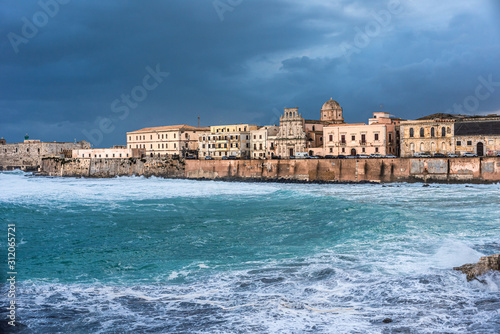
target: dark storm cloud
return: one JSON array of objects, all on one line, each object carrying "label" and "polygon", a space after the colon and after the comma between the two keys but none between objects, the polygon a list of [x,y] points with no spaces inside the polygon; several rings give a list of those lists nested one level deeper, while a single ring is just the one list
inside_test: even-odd
[{"label": "dark storm cloud", "polygon": [[[383,103],[388,112],[408,119],[436,112],[444,112],[474,93],[480,76],[492,75],[495,81],[500,81],[497,59],[500,53],[496,3],[483,0],[471,6],[468,1],[446,1],[436,4],[429,1],[372,1],[368,4],[358,1],[234,1],[220,0],[225,6],[223,12],[211,1],[105,1],[66,1],[33,36],[13,47],[8,35],[22,36],[24,22],[41,18],[42,4],[53,4],[55,0],[36,2],[15,2],[1,5],[0,18],[0,70],[3,78],[0,84],[1,135],[9,141],[20,141],[25,132],[43,140],[59,140],[88,139],[82,132],[100,131],[103,136],[99,147],[125,143],[125,132],[148,126],[186,123],[196,126],[196,117],[200,114],[202,125],[241,122],[264,124],[277,122],[276,115],[284,107],[297,107],[306,118],[318,118],[321,105],[332,96],[342,104],[346,121],[362,122]],[[144,77],[158,65],[161,71],[170,73],[131,108],[121,97],[142,91]],[[481,102],[473,113],[500,111],[500,87],[494,87],[499,90]],[[110,119],[112,130],[105,133],[98,128],[103,119]],[[128,108],[128,114],[113,112],[112,103],[117,100],[116,106]]]}]

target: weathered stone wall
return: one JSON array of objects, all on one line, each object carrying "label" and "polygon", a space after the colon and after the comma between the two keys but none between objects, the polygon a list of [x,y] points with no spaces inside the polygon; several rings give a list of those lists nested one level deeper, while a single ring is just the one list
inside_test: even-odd
[{"label": "weathered stone wall", "polygon": [[80,149],[89,147],[89,143],[83,141],[78,143],[56,142],[41,142],[34,140],[29,140],[22,143],[10,143],[0,144],[0,170],[10,170],[14,169],[31,170],[37,170],[41,163],[42,158],[46,157],[59,156],[63,154],[64,150]]},{"label": "weathered stone wall", "polygon": [[418,159],[414,158],[398,159],[345,159],[271,160],[186,160],[185,174],[186,178],[225,179],[259,179],[268,180],[285,179],[290,180],[313,181],[360,182],[367,181],[382,182],[500,182],[500,157],[485,157],[483,158],[444,158]]},{"label": "weathered stone wall", "polygon": [[184,162],[170,159],[146,158],[145,159],[131,158],[118,159],[114,158],[90,159],[75,159],[43,158],[41,166],[41,175],[54,176],[93,177],[99,177],[130,176],[135,175],[154,176],[170,178],[180,178],[184,177]]},{"label": "weathered stone wall", "polygon": [[69,159],[47,158],[42,160],[42,175],[60,176],[107,177],[134,175],[157,176],[171,178],[243,180],[281,180],[344,182],[448,182],[452,183],[461,182],[481,183],[500,182],[500,157],[485,157],[481,158],[436,158],[422,159],[410,158],[388,159],[339,159],[275,160],[190,160],[182,161],[153,158],[139,159],[134,158],[126,159]]}]

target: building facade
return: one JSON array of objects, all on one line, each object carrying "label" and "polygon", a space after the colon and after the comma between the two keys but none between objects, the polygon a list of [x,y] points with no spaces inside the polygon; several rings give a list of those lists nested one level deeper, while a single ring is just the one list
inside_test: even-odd
[{"label": "building facade", "polygon": [[403,121],[401,122],[400,129],[401,136],[400,143],[401,157],[411,157],[416,153],[430,153],[428,154],[441,153],[446,154],[455,153],[454,136],[454,126],[457,119],[451,118],[436,118],[434,119],[426,119]]},{"label": "building facade", "polygon": [[153,157],[181,156],[184,157],[188,155],[198,155],[199,134],[211,130],[207,127],[195,127],[187,125],[173,125],[167,126],[145,128],[127,133],[127,148],[132,149],[145,149],[146,156]]},{"label": "building facade", "polygon": [[276,154],[283,158],[288,158],[300,152],[304,152],[310,155],[324,155],[324,127],[334,124],[344,124],[343,110],[337,101],[331,99],[324,103],[320,112],[320,120],[305,120],[298,112],[298,108],[285,108],[284,114],[280,118],[280,125],[278,133],[276,137]]},{"label": "building facade", "polygon": [[400,119],[390,117],[389,113],[381,112],[375,112],[370,120],[368,124],[362,123],[348,123],[331,125],[324,127],[323,135],[324,139],[324,155],[348,155],[367,154],[398,155],[399,131],[399,127]]},{"label": "building facade", "polygon": [[211,126],[208,132],[204,132],[199,135],[198,144],[198,157],[201,158],[208,156],[218,159],[224,157],[250,158],[251,154],[250,137],[250,132],[259,128],[255,125],[245,124],[237,124],[235,125],[229,125]]},{"label": "building facade", "polygon": [[250,130],[250,137],[251,159],[265,159],[270,158],[274,155],[275,147],[275,142],[276,136],[279,131],[279,127],[274,125],[272,126],[262,126],[255,130]]},{"label": "building facade", "polygon": [[7,143],[5,139],[0,139],[0,170],[5,169],[12,169],[19,168],[25,170],[36,170],[41,164],[42,158],[53,157],[58,157],[66,155],[74,149],[86,149],[90,148],[90,143],[83,141],[73,143],[69,142],[42,142],[39,140],[30,140],[26,134],[24,142],[20,143]]},{"label": "building facade", "polygon": [[307,137],[305,129],[305,120],[298,112],[298,108],[285,108],[284,113],[280,118],[279,130],[276,136],[276,140],[277,150],[276,154],[282,158],[288,158],[299,152],[306,152],[307,141]]},{"label": "building facade", "polygon": [[110,148],[84,149],[72,150],[72,158],[84,159],[117,158],[115,159],[124,158],[140,158],[145,157],[146,153],[144,148],[129,148],[126,146],[117,145]]},{"label": "building facade", "polygon": [[454,135],[455,153],[461,155],[467,152],[476,154],[479,156],[494,156],[500,154],[500,117],[484,117],[486,118],[477,119],[471,118],[455,123]]}]

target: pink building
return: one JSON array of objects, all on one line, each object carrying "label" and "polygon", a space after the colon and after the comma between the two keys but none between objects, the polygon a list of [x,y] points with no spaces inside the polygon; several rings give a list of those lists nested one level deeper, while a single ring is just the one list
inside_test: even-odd
[{"label": "pink building", "polygon": [[401,120],[398,118],[391,118],[388,112],[375,112],[369,120],[368,125],[364,123],[356,123],[352,124],[346,123],[326,126],[323,128],[324,148],[324,155],[338,155],[377,154],[386,155],[390,154],[395,155],[399,155],[399,124]]}]

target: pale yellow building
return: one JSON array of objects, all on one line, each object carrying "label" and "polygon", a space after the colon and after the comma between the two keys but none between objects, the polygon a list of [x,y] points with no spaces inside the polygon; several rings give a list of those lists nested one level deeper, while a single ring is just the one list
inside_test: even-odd
[{"label": "pale yellow building", "polygon": [[207,127],[195,127],[187,125],[170,125],[172,126],[151,127],[129,132],[127,132],[127,147],[130,149],[136,149],[141,148],[145,149],[146,155],[150,157],[179,156],[185,156],[189,154],[196,155],[198,152],[199,134],[211,130]]},{"label": "pale yellow building", "polygon": [[251,159],[262,159],[271,158],[273,152],[274,156],[274,144],[276,136],[279,130],[278,126],[272,125],[274,126],[262,126],[255,130],[251,130],[250,135]]},{"label": "pale yellow building", "polygon": [[259,128],[255,125],[245,124],[238,124],[234,125],[227,125],[211,126],[210,131],[199,134],[198,144],[199,158],[203,158],[207,156],[215,158],[229,157],[231,156],[239,158],[250,158],[251,149],[250,144],[250,132]]},{"label": "pale yellow building", "polygon": [[390,155],[398,155],[398,145],[399,127],[400,119],[390,117],[389,113],[383,112],[375,112],[369,122],[369,124],[361,123],[349,123],[330,125],[323,128],[324,147],[323,151],[324,155],[351,155],[364,154],[368,155],[373,154]]},{"label": "pale yellow building", "polygon": [[400,143],[401,157],[412,157],[416,153],[426,153],[430,154],[439,153],[446,154],[455,153],[454,136],[454,130],[455,118],[439,118],[428,117],[418,120],[401,121],[400,128],[401,138]]}]

